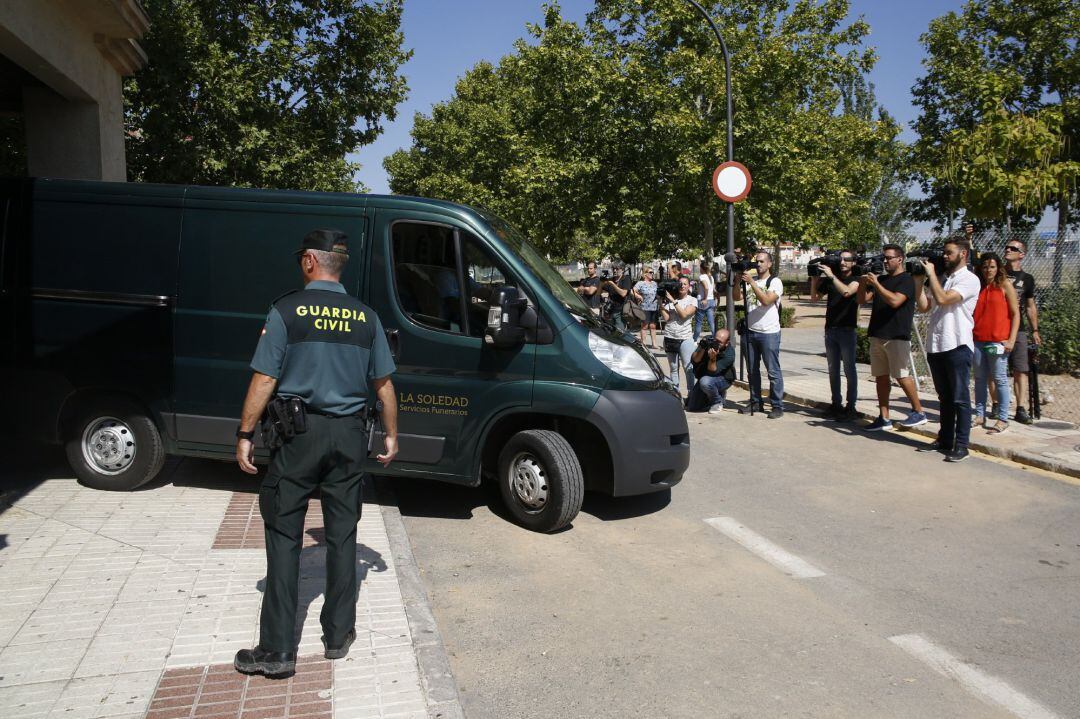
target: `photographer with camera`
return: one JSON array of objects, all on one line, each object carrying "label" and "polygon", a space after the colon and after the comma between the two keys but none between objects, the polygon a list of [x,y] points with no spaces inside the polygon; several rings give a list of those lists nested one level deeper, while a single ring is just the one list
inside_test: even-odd
[{"label": "photographer with camera", "polygon": [[687,406],[688,411],[706,411],[710,414],[719,414],[723,409],[727,390],[734,380],[735,351],[730,344],[730,332],[722,327],[713,334],[700,339],[691,359],[696,380],[693,390],[689,394]]},{"label": "photographer with camera", "polygon": [[875,379],[879,409],[879,417],[864,429],[868,431],[892,430],[893,426],[889,418],[889,401],[892,378],[897,381],[914,410],[901,424],[908,428],[925,424],[927,420],[922,408],[915,383],[909,372],[910,338],[921,285],[917,285],[911,274],[905,270],[903,248],[895,244],[886,244],[883,248],[884,274],[879,276],[871,273],[863,276],[860,281],[859,304],[872,303],[868,332],[870,346],[871,372]]},{"label": "photographer with camera", "polygon": [[623,307],[633,288],[632,280],[625,272],[625,264],[620,260],[616,260],[611,264],[615,276],[611,279],[604,279],[601,284],[602,289],[606,289],[611,306],[611,312],[614,324],[617,329],[623,332],[627,329],[623,314]]},{"label": "photographer with camera", "polygon": [[[859,283],[853,272],[856,259],[854,251],[842,250],[835,264],[823,257],[818,264],[820,274],[812,277],[810,285],[811,301],[816,302],[823,293],[826,298],[826,313],[824,337],[831,393],[831,404],[825,415],[827,419],[850,421],[856,417],[857,385],[856,356]],[[842,404],[840,375],[841,361],[847,384],[846,405]]]},{"label": "photographer with camera", "polygon": [[[779,357],[781,333],[780,316],[780,300],[784,290],[782,281],[771,274],[772,258],[768,252],[757,252],[754,262],[757,272],[756,281],[746,270],[739,276],[740,282],[733,289],[734,301],[742,301],[745,297],[748,303],[748,312],[745,320],[747,332],[747,359],[750,376],[750,407],[745,411],[755,408],[759,411],[764,411],[764,404],[761,392],[761,378],[760,363],[764,361],[770,382],[770,405],[769,418],[781,418],[784,412],[783,397],[783,380]],[[745,294],[744,287],[749,287],[752,294]]]},{"label": "photographer with camera", "polygon": [[690,284],[688,278],[681,278],[678,285],[678,298],[674,297],[665,290],[660,312],[666,323],[663,330],[665,352],[670,366],[670,379],[676,390],[680,389],[679,368],[681,366],[687,379],[688,396],[692,394],[695,382],[691,359],[696,346],[692,338],[693,330],[693,319],[697,306],[695,298],[690,295]]},{"label": "photographer with camera", "polygon": [[967,268],[971,248],[967,240],[960,236],[946,241],[943,251],[945,279],[944,285],[938,278],[938,270],[933,261],[923,261],[930,296],[919,297],[919,311],[929,313],[927,360],[938,396],[940,409],[940,428],[937,441],[927,447],[920,447],[920,451],[938,451],[946,454],[945,461],[959,462],[967,458],[972,414],[969,387],[974,348],[973,330],[976,305],[982,288],[978,277]]}]

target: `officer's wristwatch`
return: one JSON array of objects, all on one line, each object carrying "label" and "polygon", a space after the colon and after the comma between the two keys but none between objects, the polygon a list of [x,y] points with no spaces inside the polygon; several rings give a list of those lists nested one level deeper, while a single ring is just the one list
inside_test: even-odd
[{"label": "officer's wristwatch", "polygon": [[247,431],[243,431],[238,424],[236,431],[236,437],[239,439],[251,440],[254,438],[255,434],[254,430]]}]

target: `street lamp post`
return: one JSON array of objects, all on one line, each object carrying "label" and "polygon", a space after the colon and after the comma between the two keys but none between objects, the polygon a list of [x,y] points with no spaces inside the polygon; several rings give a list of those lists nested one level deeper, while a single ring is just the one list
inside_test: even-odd
[{"label": "street lamp post", "polygon": [[[703,7],[694,0],[685,0],[691,5],[705,18],[715,35],[720,45],[725,66],[726,94],[727,161],[734,161],[733,128],[733,102],[731,84],[731,67],[729,51],[723,38],[714,22]],[[729,264],[734,256],[735,249],[734,236],[734,206],[733,202],[727,202],[727,238],[726,259]],[[731,332],[734,328],[734,316],[733,285],[729,281],[726,285],[726,326]]]}]

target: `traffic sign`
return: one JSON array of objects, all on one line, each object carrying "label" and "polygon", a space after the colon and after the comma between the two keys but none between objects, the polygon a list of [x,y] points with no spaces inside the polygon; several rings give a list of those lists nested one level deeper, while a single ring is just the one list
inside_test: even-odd
[{"label": "traffic sign", "polygon": [[720,199],[730,203],[738,202],[744,199],[748,195],[752,185],[752,180],[749,170],[743,165],[736,161],[727,161],[718,166],[714,172],[712,182],[714,191]]}]

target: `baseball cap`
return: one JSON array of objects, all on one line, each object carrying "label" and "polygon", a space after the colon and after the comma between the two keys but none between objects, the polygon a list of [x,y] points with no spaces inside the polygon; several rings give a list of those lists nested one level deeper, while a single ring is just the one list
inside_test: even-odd
[{"label": "baseball cap", "polygon": [[331,228],[327,229],[316,229],[304,236],[300,248],[294,254],[299,255],[308,250],[313,250],[343,254],[348,254],[347,235],[339,230]]}]

